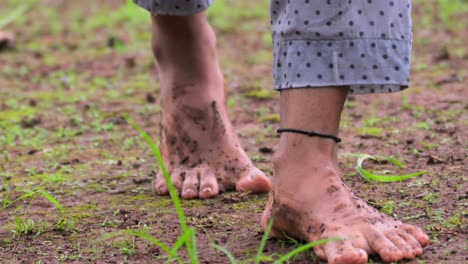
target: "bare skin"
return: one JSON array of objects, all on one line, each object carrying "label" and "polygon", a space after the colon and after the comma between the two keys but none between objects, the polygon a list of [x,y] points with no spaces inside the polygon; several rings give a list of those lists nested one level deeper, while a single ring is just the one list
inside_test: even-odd
[{"label": "bare skin", "polygon": [[[153,48],[160,67],[162,106],[164,110],[161,123],[162,152],[171,172],[171,179],[183,198],[211,198],[225,189],[234,188],[239,191],[267,192],[272,188],[270,180],[253,165],[241,147],[226,113],[222,75],[217,61],[215,37],[207,22],[204,13],[192,16],[182,17],[153,17]],[[341,237],[347,240],[331,242],[314,249],[317,256],[331,263],[366,263],[369,254],[378,254],[385,262],[413,258],[422,254],[422,249],[430,240],[419,228],[401,223],[380,213],[355,196],[341,181],[337,158],[337,145],[334,140],[287,133],[281,136],[280,145],[274,161],[275,171],[274,189],[262,218],[264,228],[270,219],[274,218],[273,235],[280,237],[286,235],[310,241],[322,238]],[[302,129],[337,135],[342,108],[348,91],[344,86],[312,89],[294,89],[281,92],[281,127]],[[162,176],[158,174],[154,187],[158,194],[167,195],[167,186]]]},{"label": "bare skin", "polygon": [[[153,16],[153,50],[159,65],[161,82],[161,103],[163,111],[161,119],[161,149],[163,157],[168,165],[172,181],[183,199],[211,198],[226,190],[249,191],[256,193],[267,192],[271,190],[271,181],[261,171],[256,168],[243,150],[228,118],[225,106],[225,94],[223,77],[218,64],[215,36],[203,13],[187,17]],[[168,189],[161,172],[156,177],[154,188],[159,195],[168,195]]]},{"label": "bare skin", "polygon": [[[378,255],[387,262],[414,258],[422,254],[422,248],[428,244],[429,238],[417,227],[406,225],[379,212],[354,195],[348,187],[341,181],[337,158],[337,145],[333,140],[296,134],[285,133],[281,135],[280,144],[274,161],[275,171],[274,187],[262,219],[262,227],[266,227],[270,218],[274,219],[272,231],[273,236],[281,237],[290,236],[307,241],[312,241],[334,237],[340,237],[346,240],[331,242],[313,249],[317,256],[331,263],[367,263],[368,255]],[[296,128],[337,135],[341,111],[347,94],[347,87],[329,87],[313,89],[297,89],[284,91],[281,95],[281,127]]]}]

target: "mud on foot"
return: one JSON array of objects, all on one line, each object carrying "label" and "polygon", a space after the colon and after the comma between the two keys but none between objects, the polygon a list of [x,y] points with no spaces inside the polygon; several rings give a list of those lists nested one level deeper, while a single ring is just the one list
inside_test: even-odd
[{"label": "mud on foot", "polygon": [[272,235],[278,237],[290,236],[306,241],[313,241],[335,237],[343,238],[344,240],[329,242],[314,249],[315,254],[320,258],[326,260],[330,263],[367,263],[368,255],[379,255],[385,262],[389,262],[414,258],[422,254],[422,248],[429,243],[429,238],[422,230],[414,226],[408,225],[384,215],[355,196],[350,190],[340,179],[338,173],[324,169],[314,170],[320,178],[313,177],[303,178],[302,184],[296,184],[296,189],[291,191],[286,184],[275,184],[275,189],[271,194],[265,211],[262,218],[262,225],[265,229],[269,220],[273,217]]},{"label": "mud on foot", "polygon": [[[212,198],[225,191],[234,189],[238,191],[250,191],[254,193],[268,192],[271,188],[271,181],[258,169],[252,163],[242,148],[238,139],[227,116],[223,100],[217,100],[211,97],[198,98],[183,96],[170,98],[170,103],[166,102],[163,106],[164,111],[161,118],[161,152],[170,172],[172,182],[184,199],[204,198]],[[161,172],[156,177],[154,188],[158,195],[168,195],[167,185]]]}]

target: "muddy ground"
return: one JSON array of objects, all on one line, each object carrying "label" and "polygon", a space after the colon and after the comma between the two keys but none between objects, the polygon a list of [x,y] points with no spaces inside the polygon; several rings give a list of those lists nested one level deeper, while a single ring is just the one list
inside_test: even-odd
[{"label": "muddy ground", "polygon": [[[149,148],[121,116],[127,113],[155,138],[158,134],[159,107],[158,102],[158,74],[150,49],[150,20],[145,12],[122,1],[75,1],[40,0],[13,23],[0,30],[14,34],[14,44],[0,47],[0,201],[5,208],[0,210],[0,263],[162,263],[164,252],[146,241],[124,234],[123,230],[140,230],[172,245],[181,233],[173,205],[168,197],[157,197],[152,193],[151,182],[158,168]],[[340,161],[345,181],[366,201],[387,214],[424,228],[431,237],[431,243],[420,258],[407,263],[462,263],[466,261],[467,167],[467,77],[468,61],[467,4],[462,1],[427,1],[414,1],[414,50],[412,62],[412,88],[404,92],[387,95],[350,96],[346,104],[341,128]],[[271,40],[269,36],[268,1],[228,0],[218,2],[208,15],[216,30],[228,94],[228,108],[236,130],[255,164],[272,176],[271,158],[279,139],[274,130],[278,127],[278,94],[271,90]],[[200,201],[182,201],[189,225],[197,227],[201,263],[228,263],[226,256],[210,247],[211,241],[223,245],[242,261],[255,256],[263,232],[258,223],[268,195],[242,195],[227,193],[215,199]],[[387,164],[365,162],[366,168],[382,175],[427,170],[423,176],[396,183],[368,183],[355,170],[357,153],[391,155],[407,165],[403,170]],[[297,247],[299,242],[269,239],[264,254],[281,255]],[[28,1],[7,0],[0,2],[0,18]],[[46,191],[62,206],[62,211],[43,196],[36,195],[8,204],[26,193]],[[310,252],[298,255],[291,263],[319,263]],[[370,263],[380,263],[379,258],[372,258]]]}]

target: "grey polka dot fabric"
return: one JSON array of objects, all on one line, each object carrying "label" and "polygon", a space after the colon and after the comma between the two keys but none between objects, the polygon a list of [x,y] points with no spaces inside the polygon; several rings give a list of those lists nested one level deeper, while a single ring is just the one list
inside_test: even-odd
[{"label": "grey polka dot fabric", "polygon": [[[401,91],[409,86],[410,59],[412,39],[411,26],[411,0],[271,0],[271,19],[274,53],[273,73],[274,79],[274,88],[278,90],[308,87],[341,86],[350,86],[350,94],[383,93]],[[214,0],[134,0],[134,2],[153,13],[163,15],[188,15],[203,11],[211,5]]]}]

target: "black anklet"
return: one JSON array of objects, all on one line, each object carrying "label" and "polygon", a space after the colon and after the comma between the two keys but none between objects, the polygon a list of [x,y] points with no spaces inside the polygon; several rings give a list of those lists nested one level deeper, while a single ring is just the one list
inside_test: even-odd
[{"label": "black anklet", "polygon": [[328,138],[332,139],[337,143],[338,143],[342,141],[341,138],[340,138],[336,136],[327,134],[323,134],[312,131],[308,131],[297,129],[281,128],[277,130],[277,133],[281,133],[286,132],[303,134],[312,137],[317,137]]}]

